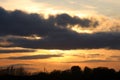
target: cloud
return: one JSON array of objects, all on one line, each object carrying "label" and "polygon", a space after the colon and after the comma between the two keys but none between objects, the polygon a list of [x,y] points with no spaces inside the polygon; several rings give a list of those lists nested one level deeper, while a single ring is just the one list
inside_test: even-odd
[{"label": "cloud", "polygon": [[106,60],[101,60],[97,59],[99,60],[87,60],[82,62],[112,62],[114,61]]},{"label": "cloud", "polygon": [[120,56],[119,55],[117,56],[111,56],[108,58],[113,59],[114,59],[118,61],[120,61]]},{"label": "cloud", "polygon": [[94,9],[98,8],[92,5],[88,5],[85,4],[81,6],[84,7],[86,9]]},{"label": "cloud", "polygon": [[99,54],[88,54],[89,55],[86,57],[91,58],[101,57],[103,55]]},{"label": "cloud", "polygon": [[[78,17],[75,16],[73,17],[67,14],[59,14],[55,16],[49,16],[49,18],[47,19],[43,19],[45,18],[41,15],[37,14],[28,14],[19,10],[11,11],[7,11],[2,8],[0,8],[0,36],[2,36],[4,38],[1,38],[0,41],[5,42],[5,44],[0,45],[2,47],[16,47],[31,48],[36,49],[34,48],[43,49],[91,49],[96,48],[94,49],[100,48],[119,49],[120,49],[120,42],[119,44],[120,38],[120,32],[96,32],[91,34],[85,33],[78,33],[74,31],[67,27],[67,25],[73,25],[71,26],[78,25],[83,28],[90,28],[92,25],[94,29],[95,27],[99,25],[99,22],[96,21],[92,22],[92,20],[88,19],[82,19]],[[42,38],[38,39],[31,39],[25,38],[26,36],[28,37],[33,35],[37,35],[37,36]],[[5,37],[5,38],[3,36],[10,35],[13,37]]]},{"label": "cloud", "polygon": [[0,8],[0,27],[1,25],[0,34],[3,35],[16,35],[23,36],[27,35],[26,36],[35,34],[43,36],[54,33],[55,31],[58,32],[65,31],[69,31],[69,30],[65,28],[63,29],[61,29],[61,26],[66,26],[68,24],[73,25],[77,25],[77,24],[83,27],[89,27],[89,25],[91,22],[90,20],[86,19],[81,19],[77,17],[72,17],[67,14],[61,14],[56,16],[52,16],[47,19],[44,19],[42,15],[36,14],[28,14],[19,10],[11,11],[7,11],[2,8]]},{"label": "cloud", "polygon": [[120,58],[120,56],[111,56],[109,57],[116,58]]},{"label": "cloud", "polygon": [[5,49],[7,50],[0,50],[0,54],[11,53],[20,53],[18,52],[22,53],[29,52],[34,52],[35,50],[24,49],[20,50],[19,49],[17,50],[11,50]]},{"label": "cloud", "polygon": [[46,59],[56,57],[62,57],[62,55],[58,54],[60,55],[37,55],[27,56],[15,57],[9,57],[6,59],[16,59],[25,60],[38,59]]},{"label": "cloud", "polygon": [[12,66],[17,67],[24,66],[28,66],[32,64],[10,64],[12,65],[4,66],[5,67]]},{"label": "cloud", "polygon": [[90,58],[95,59],[93,58],[98,58],[104,55],[98,54],[81,54],[77,55],[72,55],[78,57],[86,59],[85,58],[87,59]]},{"label": "cloud", "polygon": [[4,68],[11,67],[22,67],[20,66],[24,67],[22,66],[28,66],[33,64],[23,64],[19,63],[17,64],[11,64],[3,66],[0,66],[0,68]]},{"label": "cloud", "polygon": [[57,15],[56,20],[57,24],[63,26],[67,26],[67,24],[73,25],[77,25],[77,24],[83,27],[90,27],[90,25],[91,21],[88,19],[81,19],[77,17],[72,17],[67,14],[63,14],[61,15]]},{"label": "cloud", "polygon": [[9,46],[7,47],[12,47],[10,46],[14,47],[17,46],[27,48],[35,48],[50,49],[91,49],[96,48],[94,49],[101,48],[117,49],[120,49],[120,42],[119,44],[120,38],[120,33],[108,33],[104,32],[91,34],[81,34],[71,33],[73,32],[69,33],[65,32],[59,33],[55,32],[57,33],[49,36],[48,34],[48,37],[38,40],[30,40],[22,38],[13,38],[8,40],[13,43],[14,44],[12,44]]},{"label": "cloud", "polygon": [[101,60],[97,59],[99,60],[95,59],[97,60],[89,60],[81,61],[77,61],[65,62],[68,63],[82,63],[87,62],[88,63],[101,62],[115,62],[111,60]]}]

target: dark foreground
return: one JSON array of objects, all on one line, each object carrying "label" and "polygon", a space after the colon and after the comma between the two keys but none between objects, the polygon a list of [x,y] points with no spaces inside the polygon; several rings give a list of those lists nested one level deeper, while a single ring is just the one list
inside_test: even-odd
[{"label": "dark foreground", "polygon": [[82,69],[78,66],[74,66],[70,68],[72,69],[65,70],[63,71],[55,70],[51,72],[40,72],[31,74],[24,70],[24,68],[15,68],[12,66],[10,67],[8,67],[4,69],[0,69],[0,80],[120,80],[120,71],[116,71],[113,69],[109,69],[105,67],[101,67],[90,69],[92,68],[85,67],[84,70],[80,70]]}]

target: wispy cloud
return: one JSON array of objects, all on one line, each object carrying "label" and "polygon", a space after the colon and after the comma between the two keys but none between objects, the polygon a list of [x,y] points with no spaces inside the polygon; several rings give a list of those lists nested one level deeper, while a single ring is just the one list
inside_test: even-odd
[{"label": "wispy cloud", "polygon": [[72,55],[78,57],[83,58],[98,58],[104,55],[100,54],[80,54],[82,53],[76,55]]},{"label": "wispy cloud", "polygon": [[120,56],[119,55],[113,56],[115,55],[111,56],[108,58],[112,60],[120,61]]},{"label": "wispy cloud", "polygon": [[31,52],[35,52],[35,50],[25,49],[21,50],[17,49],[19,50],[11,50],[5,49],[7,50],[0,50],[0,54],[13,53],[20,53]]},{"label": "wispy cloud", "polygon": [[80,6],[84,7],[82,8],[89,9],[93,9],[93,10],[98,8],[92,5],[88,5],[84,4]]},{"label": "wispy cloud", "polygon": [[89,60],[81,61],[77,61],[65,62],[66,63],[87,63],[85,62],[90,63],[103,62],[115,62],[117,61],[107,60],[95,59],[97,60]]},{"label": "wispy cloud", "polygon": [[38,59],[45,59],[57,57],[62,57],[62,55],[58,54],[60,55],[37,55],[27,56],[15,57],[9,57],[5,59],[14,59],[25,60]]}]

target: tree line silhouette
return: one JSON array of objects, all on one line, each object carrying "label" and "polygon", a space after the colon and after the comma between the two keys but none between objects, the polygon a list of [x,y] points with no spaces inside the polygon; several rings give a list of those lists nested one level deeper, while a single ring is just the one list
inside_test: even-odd
[{"label": "tree line silhouette", "polygon": [[120,71],[115,71],[114,69],[110,69],[106,67],[104,67],[92,68],[92,69],[88,67],[86,67],[82,70],[79,66],[72,66],[71,69],[63,70],[64,71],[56,70],[55,70],[51,72],[44,72],[32,73],[32,74],[28,72],[22,67],[16,68],[13,66],[9,66],[9,67],[2,69],[1,67],[0,72],[0,80],[120,80]]}]

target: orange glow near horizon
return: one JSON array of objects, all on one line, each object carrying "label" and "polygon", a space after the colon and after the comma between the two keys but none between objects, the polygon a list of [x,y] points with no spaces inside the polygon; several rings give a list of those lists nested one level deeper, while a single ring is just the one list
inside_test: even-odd
[{"label": "orange glow near horizon", "polygon": [[[0,59],[1,57],[0,67],[1,66],[17,64],[31,64],[29,65],[25,65],[29,67],[36,68],[38,70],[44,69],[45,66],[49,71],[50,71],[54,69],[59,69],[61,70],[66,69],[73,65],[80,65],[83,69],[85,66],[96,67],[98,66],[94,65],[95,63],[99,65],[100,66],[102,65],[103,66],[110,67],[110,65],[114,64],[114,66],[111,66],[112,69],[113,67],[117,70],[119,69],[118,67],[119,65],[115,63],[120,63],[113,58],[110,56],[120,56],[120,55],[119,55],[115,53],[119,53],[120,50],[116,50],[100,49],[84,49],[68,50],[58,50],[56,49],[52,50],[40,49],[36,49],[36,51],[34,52],[25,53],[21,53],[17,52],[19,53],[9,54],[11,53],[1,54]],[[27,60],[21,59],[3,59],[1,58],[13,57],[31,56],[34,56],[35,55],[62,55],[59,57],[53,57],[42,59],[31,59]],[[115,60],[115,61],[116,62],[85,62],[83,61],[88,61],[90,60],[108,60],[106,61],[110,60],[114,60],[113,61]],[[108,65],[105,64],[109,64],[109,66]],[[14,48],[17,49],[19,48]],[[49,66],[51,67],[46,67]],[[109,63],[113,63],[111,64]],[[42,69],[39,69],[40,68]]]}]

